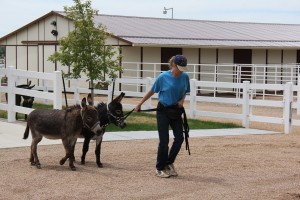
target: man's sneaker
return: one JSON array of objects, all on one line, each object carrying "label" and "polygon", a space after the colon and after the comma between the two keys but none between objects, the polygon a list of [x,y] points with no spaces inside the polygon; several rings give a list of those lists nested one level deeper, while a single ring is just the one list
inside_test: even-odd
[{"label": "man's sneaker", "polygon": [[169,170],[168,171],[171,176],[178,176],[178,174],[175,170],[174,164],[169,164],[168,167]]},{"label": "man's sneaker", "polygon": [[165,178],[169,178],[171,176],[167,170],[156,170],[156,176],[158,177]]}]

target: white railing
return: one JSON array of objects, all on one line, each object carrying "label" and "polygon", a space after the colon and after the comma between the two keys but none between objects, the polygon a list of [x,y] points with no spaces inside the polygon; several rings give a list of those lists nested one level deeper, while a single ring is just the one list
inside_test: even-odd
[{"label": "white railing", "polygon": [[[250,64],[188,64],[188,73],[190,78],[202,81],[224,82],[233,83],[241,83],[244,81],[250,81],[251,83],[268,84],[284,84],[291,81],[294,85],[298,85],[298,73],[300,73],[300,64],[270,64],[266,65]],[[161,72],[161,65],[167,65],[167,63],[153,63],[131,62],[123,62],[122,66],[126,69],[126,73],[121,77],[132,78],[140,78],[149,77],[156,78]],[[208,93],[212,93],[215,97],[217,93],[229,93],[234,95],[238,98],[243,93],[238,89],[214,87],[209,90],[204,88],[199,92]],[[278,90],[274,90],[271,94],[268,90],[261,89],[261,90],[252,91],[254,96],[261,96],[265,98],[269,96],[282,96],[282,91]]]},{"label": "white railing", "polygon": [[[8,99],[7,103],[0,103],[0,110],[6,110],[8,115],[8,122],[13,122],[16,120],[15,117],[16,112],[28,114],[32,111],[32,109],[21,107],[15,105],[16,99],[16,94],[35,97],[36,98],[41,98],[51,100],[53,105],[53,109],[62,109],[62,85],[61,72],[57,71],[53,73],[44,73],[29,71],[21,70],[17,70],[13,67],[9,67],[6,69],[0,69],[0,77],[6,76],[8,81],[6,86],[0,85],[0,93],[7,93],[7,97]],[[53,92],[46,91],[30,90],[15,87],[21,78],[26,79],[31,79],[47,80],[52,82]]]},{"label": "white railing", "polygon": [[[242,83],[235,83],[204,81],[198,81],[191,78],[191,93],[187,95],[186,100],[189,105],[185,108],[190,117],[203,117],[224,118],[240,120],[244,127],[249,127],[249,123],[255,121],[269,123],[279,124],[283,126],[283,133],[291,133],[291,126],[300,126],[300,121],[293,117],[292,113],[296,108],[298,112],[300,107],[299,98],[293,99],[293,93],[300,94],[300,87],[295,85],[290,82],[283,84],[256,84],[245,81]],[[8,121],[15,121],[15,112],[29,114],[32,109],[15,106],[15,94],[32,96],[38,99],[47,99],[53,102],[53,108],[61,109],[63,102],[63,98],[62,91],[63,89],[61,76],[61,72],[47,73],[43,73],[18,70],[12,68],[0,69],[0,77],[7,76],[8,80],[7,86],[0,86],[0,93],[8,93],[8,103],[0,103],[0,110],[8,110]],[[142,98],[150,89],[155,79],[150,77],[144,79],[116,78],[115,85],[131,84],[140,87],[144,87],[143,92],[135,91],[124,91],[127,97]],[[198,93],[203,88],[229,88],[232,90],[240,90],[242,95],[238,98],[230,96],[229,97],[208,95],[204,96]],[[21,78],[32,79],[47,80],[46,84],[50,82],[49,86],[46,85],[42,86],[49,91],[37,91],[35,86],[32,90],[23,89],[15,87]],[[241,107],[240,112],[231,112],[231,109],[225,112],[219,112],[207,110],[201,110],[198,105],[206,102],[213,103],[218,103]],[[257,90],[268,90],[270,91],[279,90],[283,91],[282,99],[270,100],[254,98],[253,92]],[[253,106],[272,107],[282,109],[282,116],[261,116],[252,112]],[[67,100],[72,103],[76,103],[81,102],[80,95],[89,93],[90,89],[80,87],[80,81],[87,81],[84,79],[71,80],[79,82],[76,87],[67,88],[69,92],[73,92],[73,97]],[[95,89],[95,94],[107,95],[107,103],[111,101],[113,95],[119,95],[121,92],[117,86],[114,91],[111,83],[107,90],[99,90]],[[157,95],[155,95],[146,102],[145,102],[142,109],[154,108],[157,100]],[[125,104],[124,102],[123,106],[125,110],[133,109],[136,105],[131,103]]]},{"label": "white railing", "polygon": [[[220,83],[191,80],[190,111],[190,117],[202,116],[218,118],[227,118],[241,120],[244,127],[249,127],[249,122],[261,122],[279,124],[283,125],[283,133],[291,133],[291,125],[300,126],[300,120],[293,119],[292,113],[292,109],[299,109],[299,102],[293,102],[293,92],[299,92],[300,91],[298,86],[294,86],[291,82],[284,84],[286,85],[276,84],[252,84],[248,81],[244,81],[243,83]],[[220,87],[233,88],[242,90],[242,98],[215,97],[197,96],[197,87]],[[236,105],[242,108],[240,113],[234,113],[230,112],[230,108],[227,112],[222,112],[202,111],[197,109],[197,103],[201,103],[203,102],[209,102]],[[280,89],[284,91],[283,99],[275,100],[269,100],[253,99],[252,91],[257,89],[275,90]],[[269,107],[280,108],[282,109],[282,116],[267,116],[255,115],[252,111],[253,106]]]}]

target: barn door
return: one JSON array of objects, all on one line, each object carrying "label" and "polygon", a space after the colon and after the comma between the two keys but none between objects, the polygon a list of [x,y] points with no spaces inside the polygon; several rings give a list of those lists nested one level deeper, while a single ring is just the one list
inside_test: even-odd
[{"label": "barn door", "polygon": [[[180,48],[161,48],[161,63],[168,63],[168,62],[171,57],[180,54],[178,55],[182,55],[182,49]],[[161,71],[165,71],[169,70],[169,69],[168,65],[164,64],[165,65],[161,65]]]},{"label": "barn door", "polygon": [[[234,63],[237,64],[244,64],[241,68],[241,80],[240,82],[246,81],[250,81],[251,83],[252,68],[250,64],[252,64],[252,50],[250,49],[234,49]],[[247,65],[248,64],[250,65]]]},{"label": "barn door", "polygon": [[[296,60],[297,64],[300,64],[300,50],[297,50],[297,62]],[[299,76],[298,78],[299,71],[297,66],[296,69],[296,78],[297,76],[296,81],[297,85],[298,84],[298,80]]]}]

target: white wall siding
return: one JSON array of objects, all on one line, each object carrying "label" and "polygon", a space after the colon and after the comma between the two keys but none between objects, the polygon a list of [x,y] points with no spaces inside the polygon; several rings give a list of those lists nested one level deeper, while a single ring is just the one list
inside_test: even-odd
[{"label": "white wall siding", "polygon": [[46,73],[50,73],[54,71],[55,71],[55,64],[47,59],[50,57],[48,56],[52,55],[55,50],[55,47],[53,46],[44,46],[44,72]]},{"label": "white wall siding", "polygon": [[[141,62],[141,48],[139,47],[123,47],[122,50],[122,62]],[[123,66],[126,70],[125,69],[122,75],[123,76],[128,77],[137,77],[138,70],[140,70],[140,65],[132,64],[124,64]]]},{"label": "white wall siding", "polygon": [[144,47],[143,50],[143,62],[145,62],[160,63],[161,61],[161,48],[159,47]]},{"label": "white wall siding", "polygon": [[39,36],[39,27],[38,23],[33,24],[32,26],[28,27],[27,32],[28,34],[26,39],[27,41],[27,37],[29,41],[33,41],[38,40]]},{"label": "white wall siding", "polygon": [[[205,64],[203,65],[201,65],[201,72],[205,72],[204,73],[200,75],[200,80],[203,81],[213,81],[213,76],[207,76],[207,73],[214,73],[214,69],[215,70],[213,65],[216,64],[216,49],[201,49],[201,63]],[[209,65],[204,65],[207,64]]]},{"label": "white wall siding", "polygon": [[39,20],[38,27],[38,38],[35,39],[42,41],[45,40],[45,20],[41,20],[40,22]]},{"label": "white wall siding", "polygon": [[27,46],[18,46],[17,49],[17,53],[18,57],[17,62],[17,69],[27,70]]},{"label": "white wall siding", "polygon": [[16,36],[16,34],[15,34],[11,36],[6,40],[6,45],[16,45],[16,39],[17,41]]},{"label": "white wall siding", "polygon": [[184,48],[183,51],[183,55],[186,56],[188,63],[189,64],[199,64],[199,49],[197,48]]},{"label": "white wall siding", "polygon": [[219,49],[218,52],[218,63],[231,64],[233,63],[233,49]]},{"label": "white wall siding", "polygon": [[58,40],[62,38],[67,36],[69,32],[69,25],[68,27],[69,20],[65,18],[59,17],[57,17],[56,20],[57,21],[57,25],[56,27],[52,25],[50,25],[54,30],[57,29],[58,33],[58,38],[57,38]]},{"label": "white wall siding", "polygon": [[27,38],[28,36],[27,29],[25,29],[23,30],[18,33],[17,34],[17,38],[16,36],[17,40],[17,45],[22,45],[22,41],[27,41],[28,39]]},{"label": "white wall siding", "polygon": [[6,66],[16,66],[16,46],[7,46],[6,49]]},{"label": "white wall siding", "polygon": [[28,49],[28,70],[31,71],[38,71],[38,46],[29,46]]},{"label": "white wall siding", "polygon": [[253,49],[252,52],[252,64],[265,64],[266,62],[266,50],[264,49]]},{"label": "white wall siding", "polygon": [[127,45],[129,44],[125,42],[116,38],[112,37],[109,36],[109,38],[108,36],[105,42],[107,45]]},{"label": "white wall siding", "polygon": [[268,50],[268,64],[281,64],[281,50]]},{"label": "white wall siding", "polygon": [[[266,61],[266,50],[264,49],[255,49],[253,50],[252,51],[252,64],[265,65]],[[265,68],[261,67],[257,67],[253,73],[257,75],[256,82],[259,83],[264,83],[264,80]]]},{"label": "white wall siding", "polygon": [[285,64],[296,63],[297,61],[297,51],[295,50],[283,50],[283,64]]},{"label": "white wall siding", "polygon": [[[217,71],[225,75],[221,76],[218,76],[217,79],[218,82],[232,82],[234,78],[233,73],[234,75],[234,69],[231,64],[233,63],[233,57],[234,52],[233,49],[219,49],[218,52],[218,63],[220,64],[224,64],[224,66],[218,68]],[[220,90],[228,90],[227,88],[223,88]],[[226,65],[226,64],[230,64],[231,65]]]},{"label": "white wall siding", "polygon": [[161,66],[162,65],[158,64],[154,66],[152,65],[154,64],[146,64],[149,63],[161,63],[161,48],[155,47],[144,47],[143,50],[143,77],[153,77],[153,71],[155,71],[157,72],[161,70]]}]

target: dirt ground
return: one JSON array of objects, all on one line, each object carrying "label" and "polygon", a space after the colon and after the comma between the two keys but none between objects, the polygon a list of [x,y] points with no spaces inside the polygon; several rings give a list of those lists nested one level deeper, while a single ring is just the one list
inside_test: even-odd
[{"label": "dirt ground", "polygon": [[[43,169],[37,169],[29,164],[30,147],[20,148],[0,149],[0,200],[23,199],[59,199],[81,199],[148,200],[171,199],[180,200],[199,199],[203,200],[212,199],[233,200],[237,199],[254,200],[295,200],[300,199],[300,133],[299,128],[293,128],[293,134],[260,135],[194,138],[190,138],[191,155],[189,157],[184,145],[175,163],[179,176],[166,179],[155,177],[155,165],[158,140],[146,140],[124,141],[104,142],[102,148],[102,161],[105,168],[98,168],[95,163],[94,152],[94,142],[90,146],[90,150],[87,155],[87,162],[85,166],[79,164],[82,143],[78,143],[76,147],[76,163],[77,171],[71,171],[67,164],[59,166],[59,161],[64,154],[63,145],[38,146],[38,152]],[[229,110],[233,112],[240,112],[240,107],[230,107],[225,104],[211,104],[199,104],[200,109],[214,111]],[[256,122],[250,124],[250,128],[254,128],[278,131],[283,131],[283,126]],[[266,108],[253,108],[253,113],[262,114],[269,116],[282,116],[282,110]],[[241,123],[237,121],[225,119],[219,119],[199,118],[206,120]],[[129,100],[132,104],[133,99],[124,99],[124,103]]]},{"label": "dirt ground", "polygon": [[38,169],[30,165],[29,158],[30,147],[20,148],[0,149],[0,200],[25,199],[99,199],[130,200],[185,199],[225,199],[232,200],[236,199],[279,200],[292,200],[300,199],[300,139],[299,134],[257,135],[225,137],[190,138],[191,156],[183,147],[175,163],[179,176],[166,179],[155,177],[155,167],[157,140],[144,140],[103,142],[102,159],[105,168],[98,168],[95,163],[94,153],[94,143],[91,144],[87,157],[87,162],[85,166],[79,164],[82,144],[78,143],[76,149],[76,163],[77,171],[71,171],[67,163],[61,167],[58,162],[64,153],[63,145],[38,146],[38,152],[43,169]]}]

